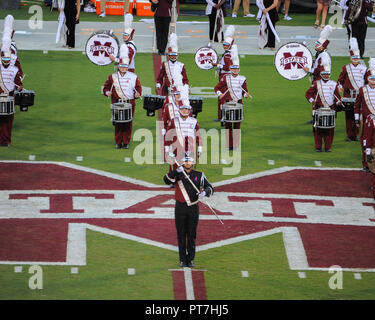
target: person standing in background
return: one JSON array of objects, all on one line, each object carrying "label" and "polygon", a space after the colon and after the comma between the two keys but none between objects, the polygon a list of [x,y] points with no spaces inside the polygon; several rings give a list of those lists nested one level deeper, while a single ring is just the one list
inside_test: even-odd
[{"label": "person standing in background", "polygon": [[59,3],[59,10],[64,12],[66,20],[65,25],[66,23],[67,30],[66,45],[67,45],[69,49],[71,49],[75,47],[75,27],[78,22],[79,24],[80,4],[80,0],[64,0],[60,2]]},{"label": "person standing in background", "polygon": [[[290,0],[285,0],[284,3],[284,20],[290,21],[291,20],[293,19],[287,14],[289,14]],[[282,0],[278,0],[278,3],[276,8],[277,12],[278,12],[281,6]]]},{"label": "person standing in background", "polygon": [[[255,17],[255,15],[250,13],[250,0],[242,0],[244,13],[244,17]],[[235,0],[232,12],[232,17],[235,18],[237,17],[237,13],[240,5],[241,4],[241,0]]]},{"label": "person standing in background", "polygon": [[316,30],[319,26],[320,16],[322,16],[321,25],[321,29],[323,29],[325,27],[325,23],[329,6],[331,2],[331,0],[317,0],[317,1],[316,20],[314,24],[314,27]]},{"label": "person standing in background", "polygon": [[[279,0],[263,0],[263,4],[265,8],[262,11],[264,16],[265,15],[269,15],[271,22],[272,23],[274,28],[276,28],[276,24],[279,20],[278,14],[276,9],[278,1]],[[272,30],[267,20],[266,25],[267,23],[267,34],[268,36],[266,45],[263,47],[267,47],[271,49],[270,50],[274,51],[275,49],[275,42],[276,40],[275,35]]]},{"label": "person standing in background", "polygon": [[365,48],[365,43],[367,32],[368,25],[367,18],[368,13],[372,10],[373,6],[373,2],[370,0],[363,0],[362,3],[358,18],[357,19],[351,18],[352,9],[353,8],[349,6],[346,12],[344,20],[345,25],[348,26],[351,33],[351,37],[355,38],[357,39],[360,53],[360,58],[363,59]]},{"label": "person standing in background", "polygon": [[158,55],[165,55],[165,50],[168,42],[169,30],[169,26],[171,21],[172,11],[172,4],[173,0],[150,0],[152,4],[156,5],[156,9],[154,13],[154,19],[156,36],[156,40]]},{"label": "person standing in background", "polygon": [[225,9],[224,5],[226,0],[206,0],[207,4],[206,8],[205,13],[209,18],[209,32],[210,44],[213,42],[221,42],[224,38],[224,23]]}]

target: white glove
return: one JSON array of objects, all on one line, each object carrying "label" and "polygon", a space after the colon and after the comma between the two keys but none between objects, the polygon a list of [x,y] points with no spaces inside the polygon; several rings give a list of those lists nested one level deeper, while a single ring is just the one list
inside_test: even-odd
[{"label": "white glove", "polygon": [[203,147],[202,146],[198,146],[197,151],[198,156],[199,158],[202,153],[203,149]]},{"label": "white glove", "polygon": [[163,128],[161,131],[162,135],[164,136],[166,133],[166,129]]},{"label": "white glove", "polygon": [[159,84],[158,82],[156,85],[156,89],[157,87],[159,89],[161,86],[160,82]]},{"label": "white glove", "polygon": [[206,196],[206,192],[204,191],[203,191],[199,194],[199,198],[201,199],[205,197]]},{"label": "white glove", "polygon": [[169,146],[165,146],[165,153],[168,153],[169,151]]},{"label": "white glove", "polygon": [[184,168],[181,166],[180,166],[175,170],[180,173],[184,171]]},{"label": "white glove", "polygon": [[168,154],[170,158],[174,158],[177,156],[172,152],[171,152]]}]

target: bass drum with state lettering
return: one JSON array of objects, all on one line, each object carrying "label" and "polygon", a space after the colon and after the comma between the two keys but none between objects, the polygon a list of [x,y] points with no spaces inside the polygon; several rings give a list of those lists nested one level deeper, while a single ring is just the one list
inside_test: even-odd
[{"label": "bass drum with state lettering", "polygon": [[276,53],[274,60],[274,64],[278,73],[283,77],[289,80],[298,80],[302,79],[308,75],[308,72],[304,71],[305,66],[311,70],[313,63],[313,56],[311,52],[304,44],[296,42],[289,42],[280,47]]},{"label": "bass drum with state lettering", "polygon": [[112,31],[102,30],[101,31],[95,32],[89,38],[86,43],[85,49],[86,55],[91,62],[97,65],[101,66],[105,66],[111,64],[112,60],[110,59],[110,55],[117,57],[119,52],[119,42],[117,38]]},{"label": "bass drum with state lettering", "polygon": [[214,67],[212,63],[216,64],[218,60],[218,55],[216,51],[213,48],[209,47],[200,47],[195,54],[195,62],[198,67],[199,68],[203,70],[209,70],[213,68]]}]

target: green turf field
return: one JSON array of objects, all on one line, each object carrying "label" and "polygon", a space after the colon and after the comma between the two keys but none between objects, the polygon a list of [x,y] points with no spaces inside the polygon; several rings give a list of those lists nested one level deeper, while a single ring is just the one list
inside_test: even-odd
[{"label": "green turf field", "polygon": [[[43,52],[21,51],[20,56],[26,76],[24,86],[36,92],[35,105],[27,112],[18,112],[15,116],[12,147],[1,149],[0,159],[28,160],[29,155],[36,155],[36,160],[63,161],[77,163],[89,167],[142,179],[158,184],[162,183],[161,178],[168,166],[164,165],[143,164],[141,173],[137,169],[138,165],[123,162],[125,157],[132,157],[134,149],[140,142],[131,142],[129,150],[115,150],[114,145],[114,128],[110,121],[109,100],[101,94],[101,88],[109,74],[113,72],[113,66],[101,67],[93,65],[81,52]],[[272,168],[266,161],[275,160],[275,167],[288,166],[315,166],[314,161],[322,161],[322,165],[328,167],[340,167],[361,168],[360,147],[359,142],[345,142],[344,113],[338,113],[334,144],[331,153],[317,154],[314,149],[311,125],[305,123],[311,119],[311,106],[306,100],[304,96],[310,84],[307,78],[297,81],[288,81],[279,76],[273,65],[273,56],[247,56],[241,59],[241,74],[247,76],[248,87],[253,99],[245,102],[244,120],[241,126],[242,131],[241,170],[237,175],[242,175]],[[192,87],[214,87],[217,82],[213,71],[205,71],[198,69],[194,63],[192,54],[180,54],[179,59],[186,64],[187,72]],[[155,89],[151,54],[138,53],[136,64],[136,71],[143,86]],[[217,99],[208,98],[203,101],[203,112],[198,115],[200,127],[208,130],[212,128],[221,129],[213,120],[216,116],[217,108]],[[147,117],[143,105],[143,101],[138,100],[133,128],[133,134],[138,129],[145,128],[152,131],[155,140],[155,129],[156,117]],[[223,164],[205,165],[198,165],[213,182],[234,177],[222,175]],[[337,79],[342,66],[348,62],[347,58],[334,57],[333,62],[332,79]],[[84,156],[84,162],[76,162],[76,156]],[[210,161],[210,146],[208,145],[208,160]]]}]

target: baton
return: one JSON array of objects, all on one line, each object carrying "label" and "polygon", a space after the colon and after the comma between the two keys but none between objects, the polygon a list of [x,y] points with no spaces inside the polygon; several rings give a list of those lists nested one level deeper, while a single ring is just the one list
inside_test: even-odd
[{"label": "baton", "polygon": [[[184,175],[188,180],[197,192],[198,196],[200,193],[200,191],[199,190],[191,180],[185,171],[184,169],[183,172]],[[221,220],[214,210],[209,204],[210,203],[204,202],[209,208],[211,211],[216,217],[223,226],[224,224],[222,220]],[[176,165],[180,166],[180,165],[177,161],[175,157],[174,159]],[[197,199],[202,201],[202,199],[199,199],[199,195]]]}]

